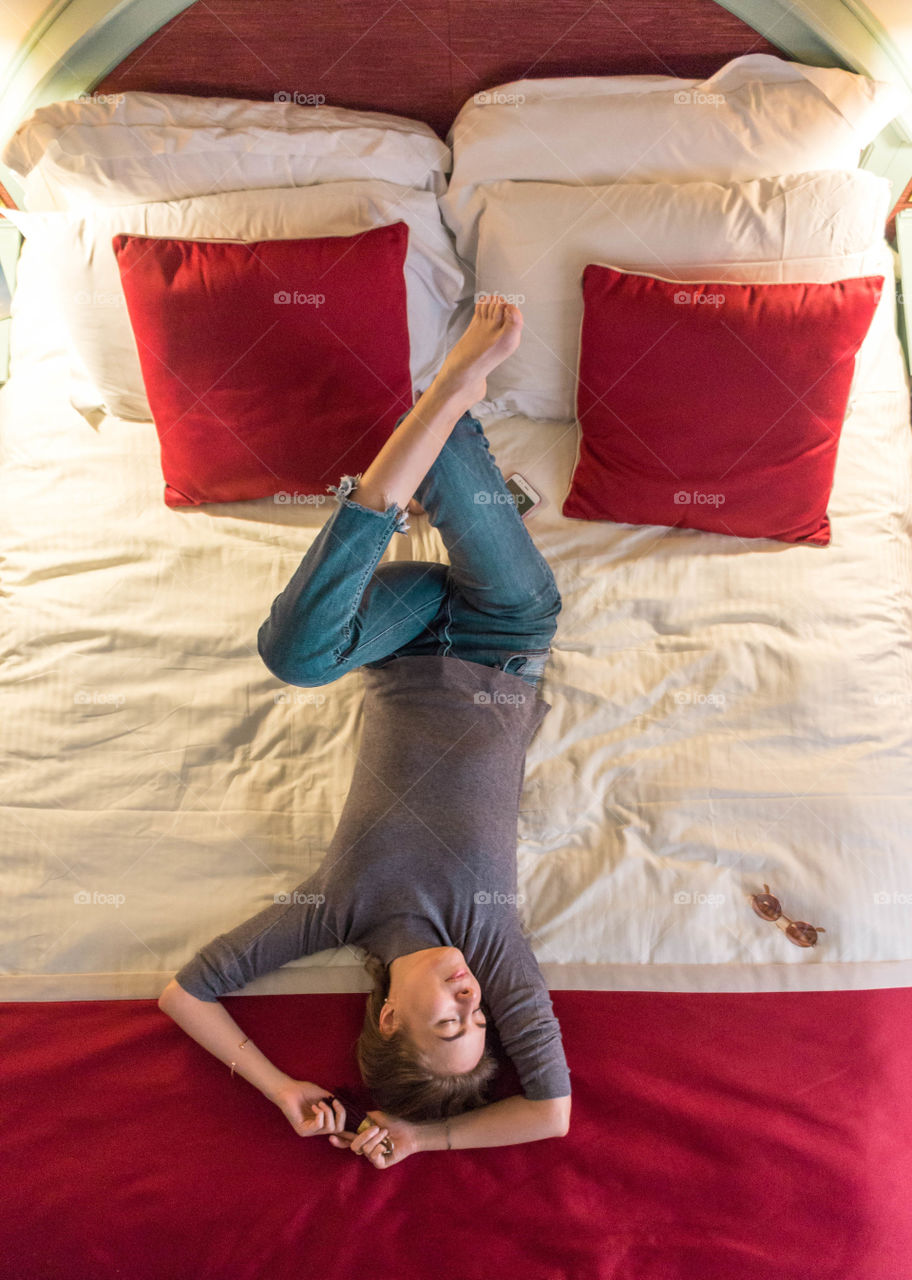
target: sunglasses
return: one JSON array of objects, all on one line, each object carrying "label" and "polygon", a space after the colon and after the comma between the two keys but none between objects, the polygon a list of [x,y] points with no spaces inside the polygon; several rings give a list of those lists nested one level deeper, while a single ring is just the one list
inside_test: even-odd
[{"label": "sunglasses", "polygon": [[819,933],[827,931],[821,926],[814,926],[802,921],[792,921],[783,915],[781,906],[777,898],[770,894],[768,885],[764,884],[764,893],[748,895],[754,911],[763,919],[777,924],[791,941],[799,946],[808,947],[816,945]]}]

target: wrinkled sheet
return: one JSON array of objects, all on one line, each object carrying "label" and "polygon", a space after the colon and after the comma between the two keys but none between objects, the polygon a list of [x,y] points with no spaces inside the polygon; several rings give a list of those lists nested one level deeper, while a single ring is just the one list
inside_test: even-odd
[{"label": "wrinkled sheet", "polygon": [[[856,375],[829,508],[834,541],[823,549],[676,530],[566,520],[559,513],[576,457],[576,425],[480,415],[502,471],[520,470],[544,496],[527,527],[552,566],[565,602],[541,694],[553,705],[528,754],[518,833],[520,912],[551,987],[685,991],[776,991],[912,985],[908,842],[912,804],[912,446],[907,379],[900,361],[889,286]],[[11,379],[0,393],[0,845],[0,885],[7,908],[0,952],[0,1000],[153,997],[201,944],[256,912],[311,873],[322,857],[344,803],[360,732],[361,685],[357,671],[323,689],[296,689],[277,682],[258,658],[255,632],[329,513],[327,506],[250,502],[181,511],[164,506],[155,426],[75,409],[65,331],[47,307],[25,244],[14,306]],[[368,984],[355,954],[343,949],[298,961],[248,987],[249,992],[361,991]],[[818,947],[803,951],[754,914],[746,899],[767,882],[789,916],[824,928]],[[440,537],[421,517],[386,552],[389,559],[447,559]]]}]

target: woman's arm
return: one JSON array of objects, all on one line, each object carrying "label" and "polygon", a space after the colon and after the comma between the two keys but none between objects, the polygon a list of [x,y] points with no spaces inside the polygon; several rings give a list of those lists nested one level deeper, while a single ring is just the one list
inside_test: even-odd
[{"label": "woman's arm", "polygon": [[473,970],[481,985],[484,1001],[503,1049],[512,1061],[519,1077],[521,1093],[525,1098],[566,1098],[568,1118],[571,1083],[560,1031],[546,983],[516,914],[503,912],[496,928],[492,929],[485,949],[472,957]]},{"label": "woman's arm", "polygon": [[[541,1101],[514,1096],[445,1120],[430,1122],[410,1122],[379,1112],[368,1113],[374,1127],[355,1137],[348,1134],[329,1136],[330,1144],[340,1148],[349,1148],[355,1155],[364,1155],[376,1169],[389,1169],[419,1151],[478,1148],[511,1145],[566,1135],[569,1129],[571,1098],[567,1096]],[[387,1137],[393,1143],[392,1155],[384,1155],[384,1141]]]},{"label": "woman's arm", "polygon": [[569,1129],[571,1106],[571,1096],[541,1101],[535,1101],[516,1095],[442,1121],[417,1123],[419,1150],[463,1149],[511,1145],[566,1135]]},{"label": "woman's arm", "polygon": [[239,1046],[246,1036],[221,1003],[200,1000],[186,991],[172,978],[158,1000],[159,1007],[191,1037],[227,1066],[234,1060],[236,1073],[253,1085],[271,1101],[276,1102],[279,1090],[293,1082],[291,1077],[277,1069],[248,1039],[242,1050]]},{"label": "woman's arm", "polygon": [[[235,1062],[235,1071],[278,1107],[299,1136],[325,1136],[345,1133],[345,1109],[337,1099],[330,1105],[326,1100],[329,1092],[313,1082],[296,1080],[278,1069],[251,1042],[220,1003],[200,1000],[184,990],[173,978],[159,998],[158,1006],[190,1036],[226,1065]],[[385,1128],[380,1131],[380,1142],[388,1135]]]},{"label": "woman's arm", "polygon": [[323,893],[313,891],[320,886],[315,877],[311,877],[228,932],[219,934],[199,950],[173,977],[182,990],[208,1004],[247,985],[255,979],[301,957],[340,944],[338,913],[333,903],[327,903]]}]

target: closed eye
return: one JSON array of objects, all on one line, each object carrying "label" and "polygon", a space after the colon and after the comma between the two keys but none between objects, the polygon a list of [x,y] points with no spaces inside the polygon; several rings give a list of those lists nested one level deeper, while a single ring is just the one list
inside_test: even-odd
[{"label": "closed eye", "polygon": [[[460,1038],[466,1034],[466,1028],[462,1028],[461,1030],[450,1036],[442,1035],[438,1035],[438,1038],[447,1042]],[[459,1021],[455,1018],[448,1018],[440,1020],[434,1024],[437,1027],[450,1025]],[[487,1019],[482,1013],[482,1020],[473,1024],[479,1028],[485,1028]],[[474,1013],[481,1013],[480,1006],[472,1012]]]}]

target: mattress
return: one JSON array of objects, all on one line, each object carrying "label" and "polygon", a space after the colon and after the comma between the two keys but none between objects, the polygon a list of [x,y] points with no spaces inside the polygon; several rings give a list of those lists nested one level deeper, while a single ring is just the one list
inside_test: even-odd
[{"label": "mattress", "polygon": [[[554,571],[564,602],[541,694],[553,707],[529,749],[518,829],[519,912],[551,988],[685,992],[799,991],[912,985],[907,839],[912,812],[912,466],[908,383],[895,330],[895,300],[888,286],[860,355],[828,507],[834,535],[828,548],[744,540],[691,530],[570,520],[559,514],[577,454],[577,426],[477,411],[504,475],[518,469],[544,497],[527,528]],[[152,998],[201,944],[253,914],[315,870],[346,799],[361,730],[361,677],[356,671],[321,689],[293,688],[274,679],[256,654],[256,631],[325,520],[328,508],[262,500],[178,510],[165,507],[155,426],[107,416],[74,388],[63,320],[48,309],[38,262],[24,242],[13,308],[10,379],[0,393],[0,680],[5,714],[0,725],[0,876],[9,911],[0,957],[0,1000]],[[249,985],[243,994],[361,991],[369,985],[356,956],[344,949],[302,959]],[[800,949],[752,911],[748,898],[768,884],[788,915],[825,929],[814,948]],[[442,541],[425,519],[412,519],[410,536],[392,539],[385,558],[447,561]]]}]

